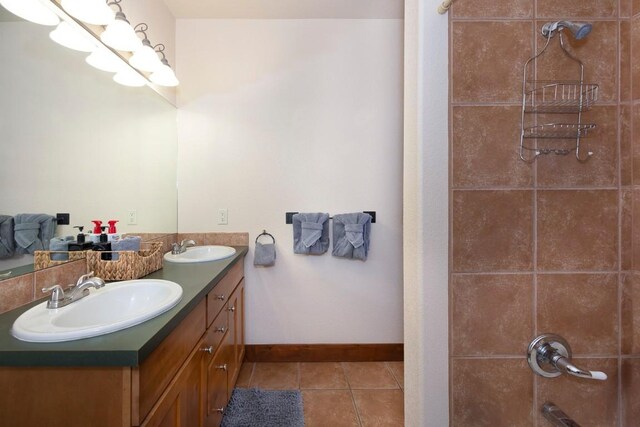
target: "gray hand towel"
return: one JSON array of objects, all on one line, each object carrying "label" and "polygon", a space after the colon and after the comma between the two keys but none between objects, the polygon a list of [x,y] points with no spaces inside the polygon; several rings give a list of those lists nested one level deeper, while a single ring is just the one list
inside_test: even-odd
[{"label": "gray hand towel", "polygon": [[[126,237],[115,240],[111,242],[112,251],[130,251],[139,252],[141,244],[141,236],[126,236]],[[112,253],[112,260],[116,260],[119,259],[119,255],[116,253]]]},{"label": "gray hand towel", "polygon": [[37,250],[49,250],[49,241],[54,237],[56,225],[54,216],[43,214],[17,214],[14,218],[14,237],[16,245],[15,253],[22,254],[32,254]]},{"label": "gray hand towel", "polygon": [[329,217],[329,213],[298,213],[293,216],[294,253],[299,254],[306,254],[319,255],[325,253],[328,249],[330,240],[328,223]]},{"label": "gray hand towel", "polygon": [[15,249],[14,238],[14,217],[5,215],[0,215],[0,259],[13,257]]},{"label": "gray hand towel", "polygon": [[272,266],[275,264],[276,256],[275,245],[274,243],[264,244],[256,242],[255,246],[254,257],[254,266]]},{"label": "gray hand towel", "polygon": [[334,215],[333,232],[333,246],[332,255],[334,256],[355,259],[366,260],[368,253],[370,241],[371,221],[371,215],[363,213],[352,213],[348,214],[342,214]]},{"label": "gray hand towel", "polygon": [[[49,250],[51,251],[68,252],[68,246],[71,241],[73,241],[73,236],[67,236],[63,237],[55,237],[49,240]],[[65,261],[69,259],[68,253],[52,253],[49,258],[54,261]]]}]

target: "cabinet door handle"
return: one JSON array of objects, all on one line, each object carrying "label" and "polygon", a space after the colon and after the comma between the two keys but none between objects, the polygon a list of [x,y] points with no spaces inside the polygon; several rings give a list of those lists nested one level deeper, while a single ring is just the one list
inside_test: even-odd
[{"label": "cabinet door handle", "polygon": [[202,348],[199,350],[210,354],[214,353],[213,352],[213,346],[207,346],[209,347]]},{"label": "cabinet door handle", "polygon": [[214,296],[216,300],[218,300],[222,301],[226,299],[225,295],[216,295]]},{"label": "cabinet door handle", "polygon": [[233,312],[235,311],[235,307],[233,306],[232,306],[228,308],[228,311]]},{"label": "cabinet door handle", "polygon": [[214,411],[215,412],[222,414],[224,413],[224,407],[220,408],[215,408]]},{"label": "cabinet door handle", "polygon": [[214,366],[215,369],[219,369],[225,371],[227,371],[227,364],[222,364],[224,365],[218,365]]},{"label": "cabinet door handle", "polygon": [[224,333],[226,330],[226,328],[224,327],[216,327],[214,330],[214,332]]}]

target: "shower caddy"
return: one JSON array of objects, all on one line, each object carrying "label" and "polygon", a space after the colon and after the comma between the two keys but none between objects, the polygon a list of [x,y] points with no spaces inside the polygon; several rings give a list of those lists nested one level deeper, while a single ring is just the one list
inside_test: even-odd
[{"label": "shower caddy", "polygon": [[[549,24],[544,24],[542,33],[547,39],[546,43],[541,51],[527,61],[524,66],[522,86],[522,107],[520,149],[520,158],[526,162],[532,162],[540,155],[547,154],[566,155],[575,150],[576,158],[582,162],[588,160],[594,153],[589,150],[585,155],[581,149],[581,139],[587,137],[588,132],[597,126],[592,123],[582,123],[582,113],[590,109],[598,97],[598,84],[584,83],[584,64],[565,49],[562,27],[548,29]],[[558,32],[560,48],[567,57],[579,65],[579,80],[528,80],[528,70],[530,66],[535,73],[537,59],[544,54],[553,36],[554,31]],[[545,146],[540,148],[538,140],[575,140],[575,148]],[[573,117],[574,121],[567,120],[547,122],[542,118],[549,114],[561,114]]]}]

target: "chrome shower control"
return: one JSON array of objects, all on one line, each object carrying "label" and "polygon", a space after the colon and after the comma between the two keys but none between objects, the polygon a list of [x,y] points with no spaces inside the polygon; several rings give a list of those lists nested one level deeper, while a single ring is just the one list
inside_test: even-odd
[{"label": "chrome shower control", "polygon": [[607,376],[604,372],[583,370],[575,366],[571,361],[572,352],[570,347],[566,340],[559,335],[551,334],[542,334],[534,339],[529,345],[527,353],[527,358],[530,368],[537,374],[549,378],[557,377],[564,372],[577,377],[589,379],[606,380]]}]

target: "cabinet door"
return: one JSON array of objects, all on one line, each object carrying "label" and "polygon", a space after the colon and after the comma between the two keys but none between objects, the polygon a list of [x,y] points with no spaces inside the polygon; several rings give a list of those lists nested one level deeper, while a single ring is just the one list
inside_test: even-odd
[{"label": "cabinet door", "polygon": [[202,390],[201,373],[202,353],[199,348],[191,354],[190,358],[181,369],[154,406],[145,420],[141,425],[145,427],[196,427],[202,425],[202,409],[200,405]]},{"label": "cabinet door", "polygon": [[230,393],[234,386],[238,376],[244,356],[244,280],[242,280],[234,291],[229,300],[229,332],[233,334],[233,361],[230,365],[229,376],[229,387]]},{"label": "cabinet door", "polygon": [[205,397],[205,418],[204,425],[207,427],[216,427],[220,425],[225,407],[230,396],[227,389],[229,360],[233,350],[232,335],[227,332],[224,337],[222,342],[218,349],[213,356],[206,355],[204,364],[206,396]]}]

